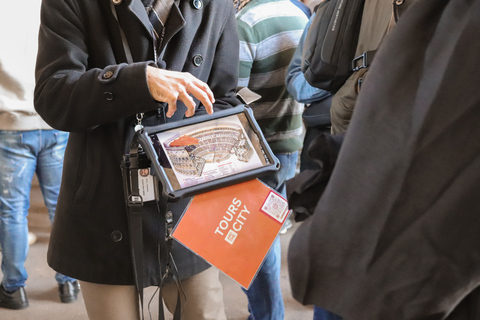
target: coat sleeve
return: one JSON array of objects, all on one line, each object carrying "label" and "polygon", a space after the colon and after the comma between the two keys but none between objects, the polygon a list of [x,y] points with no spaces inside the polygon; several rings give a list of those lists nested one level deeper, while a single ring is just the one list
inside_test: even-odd
[{"label": "coat sleeve", "polygon": [[[423,0],[416,2],[405,14],[378,51],[361,91],[332,175],[313,215],[298,228],[289,245],[288,265],[293,296],[303,303],[320,306],[347,319],[363,320],[464,319],[478,319],[478,295],[480,284],[480,248],[478,244],[480,201],[478,195],[480,191],[480,94],[477,83],[480,66],[477,55],[480,50],[480,19],[480,2]],[[452,317],[466,301],[477,311],[463,317]]]},{"label": "coat sleeve", "polygon": [[256,57],[256,46],[254,45],[257,41],[255,33],[251,27],[237,18],[237,27],[239,35],[239,76],[238,87],[249,87],[250,78],[254,61]]},{"label": "coat sleeve", "polygon": [[[135,63],[128,65],[124,63],[117,64],[113,51],[109,45],[108,33],[102,23],[106,19],[99,8],[85,8],[89,6],[98,6],[94,3],[70,0],[62,1],[46,0],[42,2],[41,17],[41,24],[39,32],[39,45],[36,69],[35,107],[38,113],[54,128],[66,131],[82,131],[102,124],[114,122],[135,113],[153,110],[159,107],[149,93],[146,77],[146,67],[151,61]],[[91,45],[93,37],[104,37],[101,42],[104,47],[95,47]],[[98,34],[92,34],[92,20],[97,18]],[[102,59],[93,58],[101,55]]]},{"label": "coat sleeve", "polygon": [[[223,31],[217,44],[214,61],[209,78],[208,83],[215,97],[214,110],[216,111],[241,104],[240,100],[236,96],[236,87],[238,79],[238,68],[236,68],[236,62],[239,58],[238,41],[238,35],[235,20],[234,10],[233,6],[228,5],[229,10],[223,27]],[[197,113],[205,112],[203,107],[202,107]],[[232,67],[232,62],[234,62],[235,67]]]}]

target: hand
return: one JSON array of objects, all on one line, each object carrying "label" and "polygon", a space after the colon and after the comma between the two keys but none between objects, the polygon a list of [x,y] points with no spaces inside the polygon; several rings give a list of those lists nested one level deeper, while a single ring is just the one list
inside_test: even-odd
[{"label": "hand", "polygon": [[182,101],[187,108],[186,117],[191,117],[195,112],[195,103],[191,95],[198,99],[205,107],[208,114],[213,114],[214,95],[207,84],[201,81],[189,73],[173,71],[147,66],[147,81],[150,92],[155,100],[168,103],[167,117],[171,117],[177,109],[176,104],[177,100]]}]

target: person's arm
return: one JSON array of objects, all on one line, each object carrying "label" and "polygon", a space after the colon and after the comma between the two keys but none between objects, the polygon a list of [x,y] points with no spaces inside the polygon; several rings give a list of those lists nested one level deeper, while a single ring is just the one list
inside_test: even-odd
[{"label": "person's arm", "polygon": [[[225,23],[223,27],[223,31],[216,45],[214,60],[207,83],[214,94],[215,100],[213,107],[215,111],[232,107],[241,104],[241,102],[236,95],[237,84],[239,75],[237,65],[239,58],[239,45],[237,28],[235,18],[235,11],[234,7],[229,5],[227,14],[223,15],[225,18]],[[202,113],[202,107],[196,113]]]},{"label": "person's arm", "polygon": [[146,77],[146,69],[148,64],[153,64],[153,61],[134,63],[130,65],[124,63],[98,68],[92,66],[92,61],[99,60],[104,56],[104,52],[96,52],[88,45],[93,41],[89,41],[90,35],[82,21],[87,18],[77,2],[72,0],[59,1],[55,0],[46,0],[42,2],[41,17],[41,24],[39,32],[39,45],[36,69],[35,107],[38,113],[54,128],[66,131],[83,131],[102,124],[114,122],[134,114],[157,109],[158,105],[150,94]]},{"label": "person's arm", "polygon": [[[205,105],[207,112],[212,112],[213,93],[206,84],[187,73],[175,72],[147,68],[155,65],[154,61],[137,62],[129,64],[123,63],[97,68],[91,61],[104,61],[105,55],[101,48],[88,47],[92,42],[83,22],[86,14],[77,2],[72,0],[59,1],[53,0],[44,0],[41,9],[42,22],[39,34],[39,47],[36,70],[35,107],[37,111],[52,127],[66,131],[80,131],[89,129],[102,124],[111,123],[135,114],[159,109],[157,101],[168,102],[173,106],[169,111],[169,117],[174,113],[176,98],[187,105],[187,115],[193,115],[195,105],[192,106],[192,95]],[[103,21],[99,12],[98,16],[88,18]]]},{"label": "person's arm", "polygon": [[287,70],[286,83],[288,92],[293,96],[296,101],[308,104],[321,100],[329,96],[329,92],[313,87],[307,82],[301,69],[303,47],[307,33],[314,15],[313,14],[306,26]]},{"label": "person's arm", "polygon": [[255,34],[251,27],[242,21],[237,19],[237,27],[239,35],[239,53],[239,62],[238,69],[239,71],[238,88],[249,87],[249,83],[254,60],[256,56],[255,47],[250,45],[250,43],[256,43]]}]

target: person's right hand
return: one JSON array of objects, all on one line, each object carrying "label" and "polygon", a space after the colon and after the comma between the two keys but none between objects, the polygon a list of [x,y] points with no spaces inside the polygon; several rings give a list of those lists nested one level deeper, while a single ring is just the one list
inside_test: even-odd
[{"label": "person's right hand", "polygon": [[212,114],[213,110],[214,96],[208,85],[187,72],[180,72],[168,70],[147,66],[147,81],[150,92],[152,96],[156,101],[168,103],[167,117],[171,117],[177,109],[176,104],[177,100],[182,101],[187,108],[186,117],[191,117],[195,112],[195,103],[191,95],[198,99],[206,108],[207,113]]}]

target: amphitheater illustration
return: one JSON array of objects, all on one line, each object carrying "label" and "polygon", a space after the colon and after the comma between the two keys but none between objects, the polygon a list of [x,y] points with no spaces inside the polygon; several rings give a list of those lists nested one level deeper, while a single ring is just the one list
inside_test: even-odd
[{"label": "amphitheater illustration", "polygon": [[172,165],[176,171],[182,174],[192,176],[201,176],[206,163],[219,163],[229,159],[230,157],[235,156],[237,160],[247,163],[252,157],[255,152],[244,135],[241,127],[233,124],[226,124],[184,132],[168,140],[163,143],[164,147]]}]

